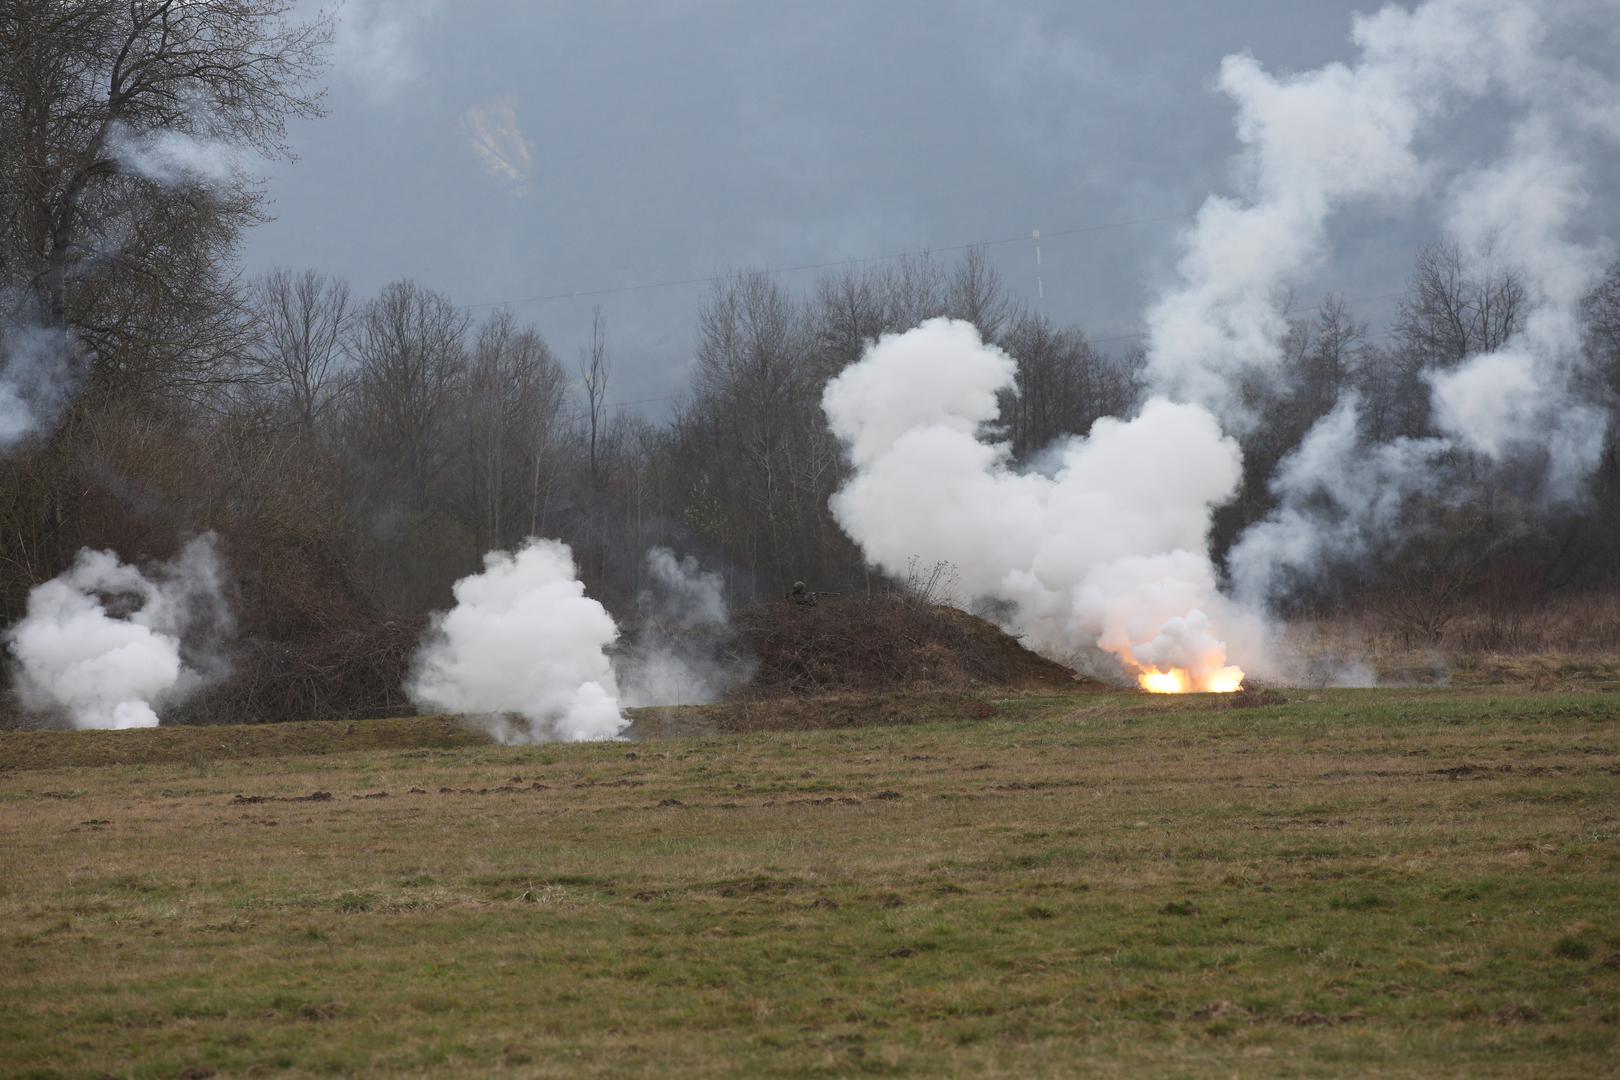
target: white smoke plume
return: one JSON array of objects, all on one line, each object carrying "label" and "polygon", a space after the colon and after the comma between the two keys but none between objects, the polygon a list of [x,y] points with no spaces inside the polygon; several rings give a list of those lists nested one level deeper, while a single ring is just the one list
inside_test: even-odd
[{"label": "white smoke plume", "polygon": [[30,590],[25,616],[5,632],[5,641],[14,665],[14,681],[24,705],[32,711],[64,714],[77,729],[156,727],[161,707],[177,704],[220,673],[215,645],[231,624],[223,597],[223,572],[212,533],[190,541],[173,561],[141,569],[123,563],[111,552],[85,549],[67,572]]},{"label": "white smoke plume", "polygon": [[1232,662],[1264,669],[1264,625],[1221,595],[1206,547],[1211,510],[1232,495],[1240,477],[1240,451],[1204,407],[1154,400],[1133,420],[1100,419],[1088,437],[1061,444],[1051,456],[1051,475],[1014,471],[1006,444],[984,440],[979,433],[998,418],[998,393],[1014,388],[1015,362],[965,322],[937,318],[903,334],[885,336],[827,386],[822,400],[832,431],[847,447],[855,475],[832,499],[833,514],[873,564],[898,577],[913,559],[955,565],[961,593],[1009,608],[1008,627],[1033,648],[1073,665],[1094,664],[1099,650],[1113,657],[1114,670],[1137,678],[1179,670],[1191,687],[1233,689],[1241,676]]},{"label": "white smoke plume", "polygon": [[[1237,597],[1252,605],[1276,600],[1329,564],[1358,560],[1407,531],[1401,509],[1413,497],[1441,498],[1439,461],[1460,448],[1494,461],[1541,460],[1544,500],[1575,499],[1601,452],[1605,418],[1571,389],[1580,354],[1578,306],[1603,264],[1603,249],[1578,243],[1570,234],[1591,193],[1582,153],[1617,134],[1620,99],[1615,83],[1549,44],[1562,19],[1566,34],[1604,4],[1543,5],[1526,0],[1431,0],[1412,9],[1391,5],[1354,23],[1358,60],[1292,76],[1272,77],[1248,56],[1227,57],[1219,84],[1237,103],[1245,200],[1211,197],[1188,238],[1178,284],[1149,312],[1149,379],[1160,393],[1210,405],[1236,430],[1254,422],[1237,395],[1242,375],[1276,365],[1287,325],[1275,301],[1280,291],[1322,259],[1329,215],[1354,201],[1403,204],[1435,191],[1444,202],[1446,230],[1471,259],[1493,259],[1524,278],[1531,308],[1523,330],[1495,353],[1466,358],[1456,369],[1428,373],[1435,421],[1444,438],[1369,445],[1357,433],[1357,402],[1347,400],[1320,421],[1271,481],[1280,508],[1241,538],[1228,559]],[[1436,183],[1444,171],[1420,155],[1421,137],[1447,114],[1487,96],[1513,121],[1499,160],[1448,184]]]},{"label": "white smoke plume", "polygon": [[[1607,418],[1601,410],[1582,401],[1572,385],[1582,360],[1581,304],[1600,276],[1607,251],[1575,240],[1570,233],[1590,200],[1587,174],[1548,116],[1527,120],[1514,135],[1503,161],[1461,179],[1454,194],[1447,230],[1475,260],[1498,259],[1523,278],[1531,308],[1522,330],[1499,350],[1469,358],[1459,368],[1430,375],[1437,426],[1460,444],[1497,462],[1545,452],[1545,498],[1552,501],[1574,500],[1602,454]],[[1619,93],[1613,108],[1620,115]]]},{"label": "white smoke plume", "polygon": [[1359,433],[1359,401],[1353,395],[1339,402],[1280,463],[1270,485],[1279,505],[1272,515],[1246,530],[1226,556],[1233,595],[1246,606],[1263,611],[1286,597],[1296,587],[1310,582],[1323,567],[1363,564],[1383,544],[1395,543],[1407,531],[1404,516],[1412,499],[1442,500],[1447,479],[1440,462],[1452,449],[1445,439],[1398,439],[1385,444],[1367,445]]},{"label": "white smoke plume", "polygon": [[750,666],[728,651],[735,638],[724,594],[724,581],[718,573],[702,570],[694,557],[679,558],[667,548],[655,547],[647,552],[648,587],[638,596],[639,622],[634,638],[616,663],[626,705],[631,707],[700,704],[716,701],[750,676]]},{"label": "white smoke plume", "polygon": [[[569,546],[557,541],[533,538],[515,553],[496,551],[486,554],[484,571],[461,579],[454,586],[455,607],[435,615],[415,658],[405,690],[417,707],[480,718],[507,741],[595,740],[616,738],[629,724],[620,711],[618,687],[607,650],[618,637],[618,628],[602,604],[585,595]],[[523,728],[511,725],[512,716],[523,718]]]},{"label": "white smoke plume", "polygon": [[176,129],[136,132],[116,125],[108,138],[108,150],[125,171],[165,186],[196,184],[207,188],[228,183],[242,168],[241,153],[228,143],[195,136]]},{"label": "white smoke plume", "polygon": [[[1253,421],[1237,396],[1239,375],[1277,365],[1287,325],[1275,301],[1279,291],[1322,260],[1329,215],[1351,203],[1407,204],[1430,188],[1437,171],[1418,154],[1418,137],[1437,119],[1492,92],[1520,110],[1564,112],[1590,132],[1614,101],[1609,80],[1546,47],[1554,7],[1527,0],[1430,0],[1411,10],[1392,4],[1353,22],[1358,60],[1295,75],[1273,76],[1246,54],[1224,59],[1218,85],[1238,106],[1237,133],[1243,148],[1237,170],[1244,198],[1209,197],[1187,239],[1176,286],[1148,312],[1148,374],[1155,388],[1173,398],[1207,404],[1235,429]],[[1512,150],[1501,183],[1483,182],[1467,202],[1515,210],[1512,193],[1555,196],[1552,208],[1527,210],[1556,220],[1526,229],[1526,254],[1561,222],[1573,194],[1567,173],[1533,180],[1540,165],[1522,149]]]},{"label": "white smoke plume", "polygon": [[20,290],[0,290],[0,453],[11,448],[28,437],[50,430],[71,399],[75,383],[73,335],[70,330],[48,330],[28,316],[34,301]]},{"label": "white smoke plume", "polygon": [[[1569,393],[1579,342],[1575,306],[1601,263],[1600,250],[1575,244],[1567,235],[1588,194],[1576,146],[1615,134],[1620,99],[1611,80],[1549,46],[1554,22],[1589,19],[1598,4],[1543,5],[1527,0],[1429,0],[1411,9],[1393,4],[1354,22],[1355,61],[1282,77],[1268,73],[1249,55],[1228,56],[1218,86],[1237,104],[1237,196],[1210,196],[1186,238],[1176,282],[1148,312],[1147,380],[1154,396],[1133,421],[1099,421],[1088,438],[1063,445],[1052,476],[1013,472],[1005,449],[978,436],[997,417],[996,394],[1013,388],[1013,361],[980,343],[970,327],[937,322],[880,342],[829,386],[823,401],[834,431],[848,446],[856,475],[834,500],[834,513],[873,563],[896,575],[911,557],[956,563],[969,593],[1012,604],[1011,628],[1049,656],[1101,647],[1131,672],[1182,668],[1196,687],[1225,681],[1229,659],[1255,673],[1278,670],[1269,652],[1264,607],[1330,562],[1362,559],[1400,533],[1410,498],[1440,495],[1438,461],[1460,447],[1497,459],[1532,449],[1546,457],[1549,492],[1572,492],[1594,462],[1602,418]],[[1280,510],[1241,539],[1230,558],[1235,601],[1222,594],[1206,548],[1211,509],[1232,497],[1239,478],[1239,453],[1220,428],[1247,431],[1257,419],[1242,396],[1246,377],[1278,368],[1289,326],[1278,299],[1324,260],[1330,216],[1347,206],[1406,206],[1437,190],[1450,201],[1449,230],[1471,252],[1494,241],[1530,283],[1534,311],[1509,347],[1431,379],[1441,437],[1367,446],[1359,433],[1357,401],[1342,401],[1287,459],[1273,482]],[[1520,119],[1499,162],[1447,187],[1423,140],[1437,121],[1489,96]]]}]

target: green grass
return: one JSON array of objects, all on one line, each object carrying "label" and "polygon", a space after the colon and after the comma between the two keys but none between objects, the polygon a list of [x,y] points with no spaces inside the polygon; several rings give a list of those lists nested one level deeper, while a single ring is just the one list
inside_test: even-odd
[{"label": "green grass", "polygon": [[[874,701],[886,726],[667,737],[626,744],[508,748],[471,744],[432,719],[332,727],[314,753],[269,757],[291,737],[272,729],[207,729],[208,745],[141,746],[170,732],[0,737],[0,1074],[9,1076],[396,1075],[1285,1075],[1612,1076],[1620,1030],[1620,695],[1423,691],[1295,693],[1286,705],[1233,710],[1212,699],[1098,695],[1010,699],[972,710]],[[642,729],[681,731],[681,715],[664,713]],[[712,710],[692,713],[698,731],[724,729]]]}]

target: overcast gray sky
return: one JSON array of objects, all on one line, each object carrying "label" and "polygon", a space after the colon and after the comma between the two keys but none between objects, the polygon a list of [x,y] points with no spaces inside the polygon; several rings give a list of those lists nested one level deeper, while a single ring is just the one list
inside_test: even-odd
[{"label": "overcast gray sky", "polygon": [[[310,266],[347,278],[362,295],[407,276],[469,305],[702,277],[731,269],[793,266],[1042,233],[1045,312],[1101,338],[1138,330],[1140,309],[1167,281],[1185,219],[1211,190],[1231,191],[1232,105],[1211,88],[1222,55],[1247,50],[1274,72],[1352,60],[1351,13],[1376,6],[1364,0],[1153,0],[1129,4],[1111,0],[821,0],[789,3],[704,0],[533,2],[526,0],[350,0],[342,13],[325,117],[291,129],[297,159],[267,168],[274,221],[254,231],[245,250],[248,269]],[[599,303],[607,317],[616,399],[658,398],[685,389],[702,285],[513,304],[571,366]],[[1307,305],[1329,290],[1360,298],[1399,289],[1416,248],[1435,234],[1422,209],[1398,217],[1372,211],[1337,223],[1333,258],[1297,291]],[[1013,293],[1036,304],[1036,269],[1030,241],[989,248]],[[1447,152],[1462,160],[1497,135],[1486,110],[1462,122]],[[1356,305],[1375,324],[1389,315],[1390,300]],[[1613,199],[1592,226],[1614,235]],[[816,274],[783,274],[788,287],[809,287]],[[1055,232],[1124,222],[1144,223],[1057,236]],[[667,406],[652,402],[637,411],[658,417]]]}]

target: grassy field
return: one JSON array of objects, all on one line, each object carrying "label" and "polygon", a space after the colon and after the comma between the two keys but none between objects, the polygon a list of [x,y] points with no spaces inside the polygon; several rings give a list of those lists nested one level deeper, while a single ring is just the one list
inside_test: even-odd
[{"label": "grassy field", "polygon": [[727,731],[771,726],[761,705],[742,721],[716,710],[641,716],[637,743],[495,748],[440,719],[246,729],[0,736],[0,1073],[7,1076],[414,1075],[1286,1075],[1613,1076],[1620,1046],[1620,694],[1439,691],[1294,692],[1286,703],[1236,710],[1219,701],[1100,694],[987,700],[905,698],[839,702],[837,730]]}]

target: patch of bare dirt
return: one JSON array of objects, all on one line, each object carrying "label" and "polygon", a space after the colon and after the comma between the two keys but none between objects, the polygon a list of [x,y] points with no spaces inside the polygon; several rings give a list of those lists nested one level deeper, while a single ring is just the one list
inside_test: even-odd
[{"label": "patch of bare dirt", "polygon": [[235,795],[232,800],[232,805],[249,805],[273,802],[293,803],[300,802],[322,802],[331,801],[334,797],[330,792],[322,791],[317,791],[303,796]]}]

